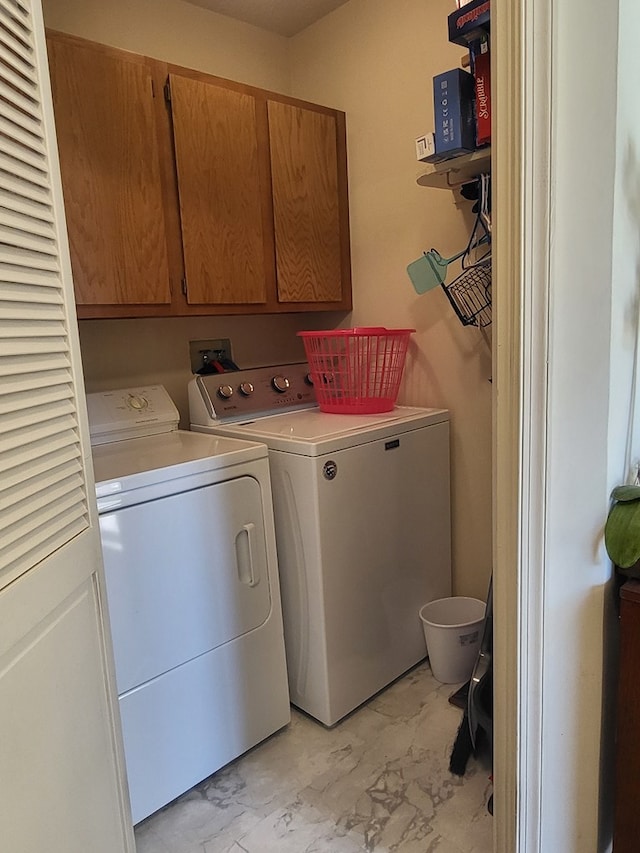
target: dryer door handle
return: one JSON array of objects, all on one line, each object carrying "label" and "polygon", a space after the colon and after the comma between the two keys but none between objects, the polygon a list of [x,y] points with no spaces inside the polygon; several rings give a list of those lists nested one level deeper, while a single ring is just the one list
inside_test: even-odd
[{"label": "dryer door handle", "polygon": [[238,575],[241,582],[250,587],[255,587],[259,582],[260,578],[256,576],[254,567],[255,539],[255,525],[251,523],[243,525],[236,537],[235,544]]}]

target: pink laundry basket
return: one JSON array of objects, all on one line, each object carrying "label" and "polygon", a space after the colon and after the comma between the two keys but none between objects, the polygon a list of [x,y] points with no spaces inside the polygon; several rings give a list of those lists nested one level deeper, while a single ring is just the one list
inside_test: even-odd
[{"label": "pink laundry basket", "polygon": [[410,336],[416,329],[388,329],[381,327],[362,327],[353,329],[297,333],[303,340],[318,403],[321,411],[329,413],[356,414],[370,414],[387,412],[393,409],[398,395]]}]

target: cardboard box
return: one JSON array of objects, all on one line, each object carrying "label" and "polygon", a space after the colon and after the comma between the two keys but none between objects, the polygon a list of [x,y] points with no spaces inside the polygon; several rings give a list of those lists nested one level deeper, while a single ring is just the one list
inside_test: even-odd
[{"label": "cardboard box", "polygon": [[475,150],[475,89],[473,76],[460,68],[456,68],[433,77],[436,155],[440,156],[452,157]]},{"label": "cardboard box", "polygon": [[448,23],[449,41],[460,45],[467,46],[489,32],[490,28],[490,0],[473,0],[448,16]]},{"label": "cardboard box", "polygon": [[491,143],[491,71],[490,54],[485,43],[474,43],[471,48],[473,73],[475,84],[476,145],[481,146]]},{"label": "cardboard box", "polygon": [[435,137],[434,133],[429,133],[415,139],[416,148],[416,156],[418,161],[423,162],[429,162],[430,158],[436,156],[435,143]]},{"label": "cardboard box", "polygon": [[416,138],[416,154],[418,162],[437,163],[447,158],[447,155],[438,155],[435,148],[435,134],[432,132],[420,137]]}]

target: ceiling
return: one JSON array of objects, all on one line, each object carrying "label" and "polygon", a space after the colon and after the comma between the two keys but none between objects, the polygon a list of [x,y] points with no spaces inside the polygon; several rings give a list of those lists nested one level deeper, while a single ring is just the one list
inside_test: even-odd
[{"label": "ceiling", "polygon": [[340,6],[345,4],[349,0],[187,0],[187,2],[279,34],[288,37],[294,35]]}]

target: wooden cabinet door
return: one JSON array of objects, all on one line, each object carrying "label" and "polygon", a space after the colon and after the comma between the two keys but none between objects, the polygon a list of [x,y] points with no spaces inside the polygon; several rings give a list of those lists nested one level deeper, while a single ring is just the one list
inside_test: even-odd
[{"label": "wooden cabinet door", "polygon": [[167,258],[166,238],[153,101],[152,77],[142,57],[80,43],[62,35],[48,34],[48,50],[66,214],[76,297],[78,305],[112,305],[169,303],[171,299]]},{"label": "wooden cabinet door", "polygon": [[269,99],[268,111],[274,220],[278,300],[282,303],[325,302],[340,302],[343,298],[343,278],[345,269],[344,260],[346,250],[348,267],[348,250],[343,241],[348,239],[347,211],[341,209],[339,171],[337,120],[335,115]]},{"label": "wooden cabinet door", "polygon": [[185,270],[188,303],[221,304],[240,304],[263,303],[267,300],[267,279],[272,263],[268,178],[258,139],[258,110],[255,96],[251,93],[218,86],[212,83],[172,74],[169,79]]}]

